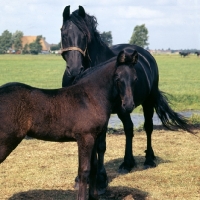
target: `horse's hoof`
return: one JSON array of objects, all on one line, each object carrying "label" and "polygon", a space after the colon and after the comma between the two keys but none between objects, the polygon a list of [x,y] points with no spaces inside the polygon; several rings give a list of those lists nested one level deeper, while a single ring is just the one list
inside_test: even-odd
[{"label": "horse's hoof", "polygon": [[100,195],[105,194],[106,190],[106,188],[102,188],[97,190],[99,196]]},{"label": "horse's hoof", "polygon": [[136,164],[134,161],[134,165],[133,163],[132,167],[127,167],[124,163],[124,162],[119,166],[118,173],[122,174],[126,174],[130,172],[135,166],[136,168]]},{"label": "horse's hoof", "polygon": [[124,168],[119,168],[118,173],[122,174],[126,174],[130,172],[131,170],[130,171]]}]

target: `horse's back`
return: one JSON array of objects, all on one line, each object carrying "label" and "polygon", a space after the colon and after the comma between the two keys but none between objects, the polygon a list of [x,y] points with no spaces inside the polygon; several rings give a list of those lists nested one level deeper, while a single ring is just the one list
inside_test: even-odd
[{"label": "horse's back", "polygon": [[137,50],[139,56],[138,58],[138,62],[135,66],[135,67],[137,74],[138,80],[134,89],[134,98],[136,106],[141,105],[149,95],[152,91],[154,89],[158,89],[158,82],[159,78],[158,67],[156,61],[152,55],[148,51],[141,47],[136,45],[124,44],[119,44],[111,47],[111,50],[116,54],[120,51],[124,50],[126,52],[130,54],[135,50]]},{"label": "horse's back", "polygon": [[[144,71],[145,76],[147,75],[149,78],[148,82],[151,82],[149,83],[148,83],[150,87],[152,87],[154,81],[158,82],[158,75],[159,77],[158,67],[155,59],[150,53],[150,52],[141,47],[136,45],[124,44],[119,44],[111,47],[111,49],[116,55],[119,51],[123,50],[128,53],[132,53],[135,49],[137,51],[139,56],[138,61],[139,64],[140,62],[140,67],[142,67]],[[134,67],[136,67],[136,71],[138,66],[138,64]]]},{"label": "horse's back", "polygon": [[121,51],[123,50],[128,53],[132,53],[135,49],[138,53],[138,54],[143,56],[147,59],[150,64],[156,64],[156,62],[154,58],[150,53],[150,52],[141,47],[136,45],[124,44],[116,44],[118,45],[113,45],[111,48],[111,49],[116,55]]}]

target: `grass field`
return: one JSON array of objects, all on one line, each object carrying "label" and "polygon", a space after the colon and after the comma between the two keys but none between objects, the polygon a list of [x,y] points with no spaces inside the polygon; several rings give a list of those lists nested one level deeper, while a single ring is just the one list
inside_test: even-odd
[{"label": "grass field", "polygon": [[[143,165],[146,146],[146,139],[145,132],[136,130],[133,145],[133,150],[137,164],[137,167],[128,174],[124,175],[119,175],[117,171],[119,166],[123,160],[124,152],[125,137],[123,133],[113,134],[107,134],[107,150],[105,156],[105,165],[109,179],[109,185],[106,194],[100,197],[100,200],[182,200],[200,200],[200,152],[199,147],[200,139],[199,116],[193,116],[193,122],[199,125],[196,127],[197,137],[183,131],[167,131],[161,128],[154,130],[153,137],[153,146],[155,154],[157,158],[156,162],[158,166],[152,169],[143,170]],[[73,189],[74,179],[77,174],[77,170],[78,160],[76,143],[62,143],[48,142],[33,139],[29,140],[24,140],[8,157],[0,166],[0,199],[5,200],[75,200],[77,192]],[[200,110],[200,59],[195,56],[191,55],[187,58],[181,58],[177,55],[156,55],[155,57],[159,65],[160,79],[160,89],[172,95],[170,99],[173,103],[173,109],[178,110]],[[50,55],[0,55],[0,85],[9,82],[17,81],[26,83],[36,87],[47,88],[56,88],[61,87],[61,83],[63,72],[65,67],[65,63],[60,56]]]},{"label": "grass field", "polygon": [[[191,55],[186,58],[182,58],[178,55],[155,55],[155,58],[158,64],[160,77],[159,88],[163,91],[170,94],[169,99],[172,104],[172,108],[178,111],[189,110],[200,110],[200,60],[197,56]],[[63,74],[65,67],[65,62],[61,56],[51,55],[0,55],[0,85],[9,82],[22,82],[34,86],[44,88],[57,88],[61,87],[61,83]]]},{"label": "grass field", "polygon": [[174,97],[170,98],[170,99],[174,105],[173,106],[175,110],[190,110],[195,109],[199,110],[200,106],[200,69],[200,58],[194,55],[188,56],[190,57],[182,58],[178,55],[159,55],[155,57],[159,67],[160,81],[160,89],[167,93],[171,94]]},{"label": "grass field", "polygon": [[28,84],[32,86],[43,88],[60,88],[61,86],[62,78],[65,67],[65,62],[62,58],[61,56],[51,55],[0,55],[0,85],[1,85],[8,82],[22,82]]}]

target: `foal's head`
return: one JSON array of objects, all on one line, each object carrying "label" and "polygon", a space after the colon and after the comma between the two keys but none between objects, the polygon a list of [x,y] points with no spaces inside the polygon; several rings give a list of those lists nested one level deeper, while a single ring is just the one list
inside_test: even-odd
[{"label": "foal's head", "polygon": [[117,84],[118,91],[121,98],[122,103],[122,107],[125,111],[130,112],[132,112],[135,107],[134,100],[134,94],[133,96],[134,88],[135,84],[137,80],[137,75],[134,66],[137,62],[138,58],[138,54],[135,50],[132,54],[128,54],[123,51],[122,51],[118,54],[117,61],[117,69],[115,75],[115,80]]}]

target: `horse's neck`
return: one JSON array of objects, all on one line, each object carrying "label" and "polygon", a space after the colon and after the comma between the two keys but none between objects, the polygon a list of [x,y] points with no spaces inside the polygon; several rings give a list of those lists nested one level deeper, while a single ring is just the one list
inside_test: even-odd
[{"label": "horse's neck", "polygon": [[89,45],[88,52],[89,50],[89,54],[91,61],[91,65],[92,67],[97,65],[101,63],[106,61],[115,56],[115,55],[109,47],[101,45],[98,41],[94,41]]}]

